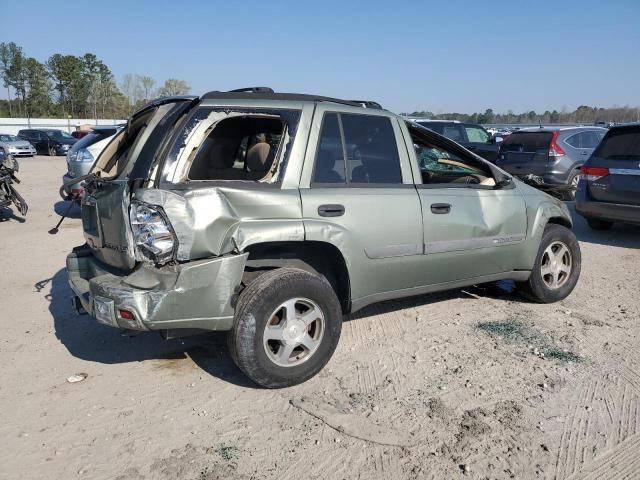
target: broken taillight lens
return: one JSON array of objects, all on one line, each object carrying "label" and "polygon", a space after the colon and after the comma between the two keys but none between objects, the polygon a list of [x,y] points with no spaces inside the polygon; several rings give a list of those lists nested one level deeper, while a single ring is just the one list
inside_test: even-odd
[{"label": "broken taillight lens", "polygon": [[159,266],[172,260],[177,247],[177,239],[174,231],[164,211],[161,207],[140,202],[132,202],[130,209],[130,221],[137,252],[145,259],[150,260]]}]

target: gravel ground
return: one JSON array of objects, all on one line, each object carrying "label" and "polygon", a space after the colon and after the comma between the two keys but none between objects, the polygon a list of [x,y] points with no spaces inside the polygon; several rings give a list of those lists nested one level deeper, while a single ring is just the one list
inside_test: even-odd
[{"label": "gravel ground", "polygon": [[[222,334],[168,341],[155,334],[131,336],[73,313],[64,267],[65,255],[83,240],[77,210],[54,237],[47,234],[66,205],[56,195],[65,164],[63,158],[38,157],[22,160],[18,188],[32,208],[25,220],[12,216],[0,223],[1,276],[0,345],[0,479],[189,479],[244,478],[262,479],[423,478],[546,478],[551,479],[640,478],[640,351],[638,341],[640,310],[640,228],[617,226],[609,232],[590,232],[580,217],[575,222],[583,253],[582,277],[573,295],[557,305],[531,304],[508,292],[510,285],[471,288],[374,305],[346,320],[337,353],[321,374],[301,386],[275,391],[258,389],[241,374],[228,357]],[[88,375],[81,383],[67,383],[67,377],[80,373]]]}]

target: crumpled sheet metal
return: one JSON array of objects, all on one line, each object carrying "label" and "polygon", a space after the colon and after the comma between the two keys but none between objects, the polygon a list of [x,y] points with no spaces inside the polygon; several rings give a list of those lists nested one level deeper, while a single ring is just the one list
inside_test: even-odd
[{"label": "crumpled sheet metal", "polygon": [[143,189],[136,192],[136,198],[147,203],[162,206],[172,224],[177,236],[178,242],[177,260],[182,261],[243,251],[249,246],[256,243],[279,241],[303,241],[305,236],[302,218],[300,197],[296,189],[283,189],[270,187],[242,189],[227,187],[203,187],[183,191],[179,190],[172,191],[153,189]]}]

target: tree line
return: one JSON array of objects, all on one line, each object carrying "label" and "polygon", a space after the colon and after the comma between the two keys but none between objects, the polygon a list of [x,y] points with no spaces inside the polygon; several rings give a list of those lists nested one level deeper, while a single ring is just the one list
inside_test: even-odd
[{"label": "tree line", "polygon": [[152,77],[134,74],[126,74],[119,85],[108,66],[94,54],[88,53],[81,56],[67,55],[56,53],[43,62],[26,55],[21,47],[12,42],[1,42],[0,47],[0,76],[7,93],[7,100],[0,100],[0,117],[65,117],[70,116],[74,118],[126,118],[139,107],[153,98],[170,95],[183,95],[190,92],[190,86],[183,80],[169,78],[159,87]]},{"label": "tree line", "polygon": [[565,109],[559,112],[556,110],[539,113],[532,111],[520,113],[515,113],[510,110],[506,113],[495,113],[492,109],[488,109],[483,113],[466,114],[462,113],[442,113],[438,114],[428,111],[417,111],[401,114],[412,117],[419,117],[442,120],[456,120],[467,123],[486,124],[554,124],[558,123],[577,124],[592,124],[599,121],[621,123],[640,121],[640,108],[627,106],[606,108],[592,107],[583,105],[570,112]]}]

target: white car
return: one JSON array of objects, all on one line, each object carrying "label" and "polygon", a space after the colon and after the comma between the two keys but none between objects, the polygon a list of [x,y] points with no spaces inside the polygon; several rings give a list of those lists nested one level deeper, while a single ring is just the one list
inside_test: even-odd
[{"label": "white car", "polygon": [[22,140],[13,135],[7,134],[0,134],[0,147],[7,154],[13,155],[15,157],[31,157],[36,155],[36,150],[32,144],[25,140]]}]

